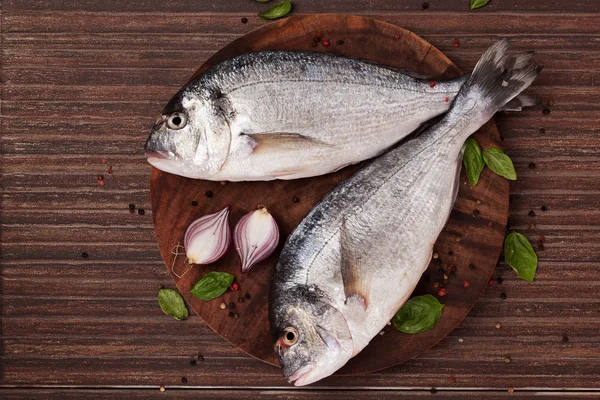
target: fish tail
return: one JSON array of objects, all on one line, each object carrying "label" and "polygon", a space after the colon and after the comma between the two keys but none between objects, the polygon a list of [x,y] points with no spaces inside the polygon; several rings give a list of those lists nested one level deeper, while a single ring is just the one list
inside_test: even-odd
[{"label": "fish tail", "polygon": [[459,95],[472,96],[479,99],[483,118],[489,119],[498,111],[503,109],[518,110],[524,106],[534,105],[537,101],[527,96],[518,96],[522,91],[529,87],[544,67],[536,65],[533,61],[534,52],[529,52],[512,55],[507,55],[508,41],[505,37],[491,46],[480,58],[468,81],[464,85]]}]

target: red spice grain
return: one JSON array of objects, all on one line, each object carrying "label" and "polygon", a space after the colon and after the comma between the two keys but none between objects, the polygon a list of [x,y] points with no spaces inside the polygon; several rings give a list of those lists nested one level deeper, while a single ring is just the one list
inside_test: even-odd
[{"label": "red spice grain", "polygon": [[490,279],[488,283],[491,287],[492,286],[494,285],[494,279]]},{"label": "red spice grain", "polygon": [[512,388],[509,388],[507,389],[508,393],[513,393],[514,392],[514,388],[510,387]]},{"label": "red spice grain", "polygon": [[430,87],[432,88],[436,86],[436,81],[430,81]]},{"label": "red spice grain", "polygon": [[397,40],[401,37],[400,36],[398,33],[394,35],[394,39]]},{"label": "red spice grain", "polygon": [[239,290],[239,286],[238,283],[234,282],[230,287],[231,290],[235,291]]},{"label": "red spice grain", "polygon": [[454,376],[450,376],[450,383],[456,383],[456,378]]},{"label": "red spice grain", "polygon": [[102,165],[106,164],[106,161],[103,157],[101,160],[101,164],[104,164]]},{"label": "red spice grain", "polygon": [[456,37],[454,40],[453,46],[454,44],[454,48],[455,46],[456,48],[459,47],[460,44],[458,39]]},{"label": "red spice grain", "polygon": [[466,281],[465,280],[463,284],[464,288],[469,288],[471,286],[470,282]]},{"label": "red spice grain", "polygon": [[319,31],[319,32],[316,33],[316,37],[321,38],[323,35],[323,33]]},{"label": "red spice grain", "polygon": [[449,98],[447,96],[444,100],[444,102],[449,102]]},{"label": "red spice grain", "polygon": [[438,296],[442,297],[446,295],[447,294],[447,290],[444,288],[442,288],[438,290]]},{"label": "red spice grain", "polygon": [[112,174],[113,173],[113,169],[112,166],[109,166],[108,170],[108,174]]},{"label": "red spice grain", "polygon": [[102,175],[98,175],[97,179],[98,185],[103,186],[104,186],[105,182],[104,183],[104,179]]},{"label": "red spice grain", "polygon": [[329,47],[330,45],[330,41],[328,39],[324,39],[326,40],[323,40],[323,44],[325,47]]}]

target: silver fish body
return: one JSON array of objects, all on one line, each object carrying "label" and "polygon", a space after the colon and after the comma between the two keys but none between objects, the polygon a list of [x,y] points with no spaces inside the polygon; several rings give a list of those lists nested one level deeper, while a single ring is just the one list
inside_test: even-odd
[{"label": "silver fish body", "polygon": [[322,53],[270,51],[245,54],[220,63],[195,79],[179,91],[165,108],[155,124],[145,146],[151,164],[162,170],[187,177],[211,180],[256,180],[291,179],[321,175],[376,156],[405,137],[431,118],[446,112],[466,77],[434,84],[427,80],[417,79],[396,70],[355,59]]},{"label": "silver fish body", "polygon": [[457,193],[464,141],[509,101],[531,84],[541,69],[532,66],[530,54],[506,57],[507,41],[499,41],[482,56],[472,75],[462,88],[451,109],[442,120],[416,137],[376,159],[353,176],[340,184],[317,205],[289,237],[280,257],[272,283],[269,306],[271,327],[276,337],[276,348],[285,376],[297,385],[310,384],[334,372],[365,347],[409,297],[430,261],[433,246],[450,213]]}]

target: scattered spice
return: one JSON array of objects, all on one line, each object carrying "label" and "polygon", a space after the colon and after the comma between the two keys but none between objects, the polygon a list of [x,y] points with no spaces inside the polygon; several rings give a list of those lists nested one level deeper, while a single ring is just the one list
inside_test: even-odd
[{"label": "scattered spice", "polygon": [[422,4],[422,9],[425,10],[429,8],[429,3],[425,2]]},{"label": "scattered spice", "polygon": [[444,100],[444,102],[449,102],[449,98],[447,96]]},{"label": "scattered spice", "polygon": [[471,270],[475,270],[477,269],[475,265],[471,263],[470,265],[469,263],[469,269]]},{"label": "scattered spice", "polygon": [[460,44],[458,39],[456,38],[455,37],[454,42],[453,44],[455,48],[459,47],[459,43]]},{"label": "scattered spice", "polygon": [[513,393],[514,392],[514,388],[510,387],[512,388],[509,388],[507,389],[508,393]]},{"label": "scattered spice", "polygon": [[297,203],[301,200],[297,197],[295,195],[292,199],[292,201],[295,203]]},{"label": "scattered spice", "polygon": [[538,249],[539,251],[543,251],[545,248],[544,246],[545,238],[544,236],[540,236],[537,241]]},{"label": "scattered spice", "polygon": [[247,300],[251,299],[251,295],[248,293],[247,292],[244,296]]},{"label": "scattered spice", "polygon": [[562,342],[565,343],[567,343],[569,339],[567,336],[563,336],[562,338]]},{"label": "scattered spice", "polygon": [[230,311],[228,314],[229,317],[233,318],[234,316],[234,312]]},{"label": "scattered spice", "polygon": [[507,297],[506,293],[501,293],[500,296],[500,298],[504,300],[504,299],[508,298]]},{"label": "scattered spice", "polygon": [[323,45],[326,47],[329,47],[330,45],[330,41],[328,39],[324,39],[323,41]]},{"label": "scattered spice", "polygon": [[317,32],[316,35],[319,39],[320,38],[323,36],[323,33],[321,32]]},{"label": "scattered spice", "polygon": [[193,359],[191,361],[190,359],[190,364],[191,366],[195,366],[197,365],[197,361]]},{"label": "scattered spice", "polygon": [[541,127],[543,128],[540,128],[539,130],[541,134],[545,134],[546,131],[545,128]]},{"label": "scattered spice", "polygon": [[208,198],[212,198],[213,196],[213,192],[210,190],[209,190],[205,192],[205,196]]},{"label": "scattered spice", "polygon": [[536,213],[532,210],[530,210],[528,214],[531,218],[532,217],[536,216]]},{"label": "scattered spice", "polygon": [[554,105],[554,101],[553,100],[549,100],[548,102],[548,106],[553,106]]},{"label": "scattered spice", "polygon": [[490,279],[488,283],[489,286],[493,286],[495,281],[493,280],[495,279]]},{"label": "scattered spice", "polygon": [[135,210],[135,205],[133,204],[129,204],[129,210]]},{"label": "scattered spice", "polygon": [[166,390],[164,386],[160,386],[159,390],[161,391],[159,392],[164,392]]},{"label": "scattered spice", "polygon": [[543,114],[546,115],[550,114],[550,110],[548,108],[544,108],[546,109],[543,109]]},{"label": "scattered spice", "polygon": [[223,186],[227,184],[227,181],[222,181],[219,183]]},{"label": "scattered spice", "polygon": [[181,382],[185,384],[186,382],[187,384],[187,378],[186,377],[182,377],[181,380]]},{"label": "scattered spice", "polygon": [[463,285],[464,287],[465,288],[469,288],[471,285],[469,281],[464,281]]},{"label": "scattered spice", "polygon": [[529,167],[530,169],[534,169],[536,168],[536,164],[534,162],[530,162],[532,163],[529,163]]},{"label": "scattered spice", "polygon": [[456,378],[454,376],[450,376],[449,381],[450,379],[450,383],[454,383],[456,382]]},{"label": "scattered spice", "polygon": [[480,211],[476,209],[473,211],[473,216],[476,217],[478,217],[480,215]]},{"label": "scattered spice", "polygon": [[102,165],[106,164],[106,161],[103,157],[101,160],[101,164],[104,164]]},{"label": "scattered spice", "polygon": [[477,199],[479,200],[476,200],[476,204],[479,204],[477,205],[481,204],[481,200]]},{"label": "scattered spice", "polygon": [[495,329],[500,329],[501,328],[501,324],[500,323],[496,323],[495,327],[497,328]]},{"label": "scattered spice", "polygon": [[542,205],[540,209],[541,209],[541,211],[545,212],[549,209],[548,208],[546,205]]},{"label": "scattered spice", "polygon": [[113,169],[112,166],[109,166],[108,170],[108,174],[112,174],[113,173]]},{"label": "scattered spice", "polygon": [[235,313],[234,316],[235,319],[237,319],[241,316],[240,315],[239,313]]},{"label": "scattered spice", "polygon": [[446,295],[447,294],[447,290],[444,288],[440,288],[438,291],[438,296],[442,297]]},{"label": "scattered spice", "polygon": [[227,306],[223,301],[220,305],[220,309],[226,309],[227,307]]},{"label": "scattered spice", "polygon": [[503,278],[501,277],[499,277],[495,280],[499,283],[497,284],[502,284],[503,282]]},{"label": "scattered spice", "polygon": [[436,86],[436,81],[432,81],[434,80],[430,81],[430,87],[432,88]]},{"label": "scattered spice", "polygon": [[431,394],[436,394],[437,392],[438,391],[434,388],[431,388],[430,391]]},{"label": "scattered spice", "polygon": [[229,304],[229,308],[231,309],[235,309],[236,306],[234,302],[230,302]]},{"label": "scattered spice", "polygon": [[82,258],[87,259],[89,256],[90,255],[86,252],[83,252],[82,254]]},{"label": "scattered spice", "polygon": [[197,356],[197,359],[202,362],[204,361],[204,356],[200,354]]},{"label": "scattered spice", "polygon": [[435,259],[438,259],[439,255],[437,252],[434,252],[432,256],[434,260]]},{"label": "scattered spice", "polygon": [[245,24],[249,21],[248,20],[246,17],[242,17],[241,20],[242,23]]},{"label": "scattered spice", "polygon": [[463,343],[464,341],[464,339],[460,338],[458,340],[459,343]]},{"label": "scattered spice", "polygon": [[457,242],[461,242],[462,238],[459,236],[457,236],[455,240]]},{"label": "scattered spice", "polygon": [[344,40],[340,40],[342,39],[338,40],[337,40],[336,44],[338,45],[342,45],[344,44]]},{"label": "scattered spice", "polygon": [[191,205],[195,207],[198,206],[198,202],[197,201],[193,201],[192,200]]},{"label": "scattered spice", "polygon": [[400,36],[397,32],[394,36],[394,39],[397,40],[401,37]]},{"label": "scattered spice", "polygon": [[104,186],[105,182],[104,183],[104,179],[102,175],[98,175],[97,178],[98,185],[103,186]]},{"label": "scattered spice", "polygon": [[234,282],[230,287],[231,290],[236,291],[239,289],[239,286],[237,282]]},{"label": "scattered spice", "polygon": [[440,284],[438,281],[436,281],[433,283],[433,287],[435,288],[438,288]]},{"label": "scattered spice", "polygon": [[314,43],[316,43],[320,42],[321,38],[320,40],[320,37],[315,36],[313,39]]},{"label": "scattered spice", "polygon": [[510,363],[512,361],[510,357],[511,356],[506,356],[504,359],[505,363]]},{"label": "scattered spice", "polygon": [[491,222],[490,220],[487,225],[489,227],[487,228],[492,228],[493,224],[492,220]]},{"label": "scattered spice", "polygon": [[534,224],[530,224],[529,227],[530,230],[532,230],[536,228],[536,225]]},{"label": "scattered spice", "polygon": [[238,301],[239,303],[243,303],[244,301],[244,297],[240,297],[242,296],[238,297]]},{"label": "scattered spice", "polygon": [[142,208],[138,209],[138,214],[141,216],[143,216],[145,213],[144,209],[140,209]]},{"label": "scattered spice", "polygon": [[446,274],[443,275],[444,280],[447,280],[448,279],[448,275]]},{"label": "scattered spice", "polygon": [[448,253],[449,256],[454,256],[454,253],[451,249]]}]

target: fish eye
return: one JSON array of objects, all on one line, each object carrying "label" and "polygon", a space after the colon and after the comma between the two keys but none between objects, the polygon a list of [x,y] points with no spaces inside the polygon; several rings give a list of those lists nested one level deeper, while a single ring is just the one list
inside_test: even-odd
[{"label": "fish eye", "polygon": [[298,339],[298,333],[296,329],[292,327],[287,327],[289,328],[285,328],[281,336],[282,340],[285,345],[290,346],[296,343]]},{"label": "fish eye", "polygon": [[186,118],[184,114],[182,113],[172,113],[167,120],[167,126],[171,129],[176,130],[181,129],[186,126]]}]

